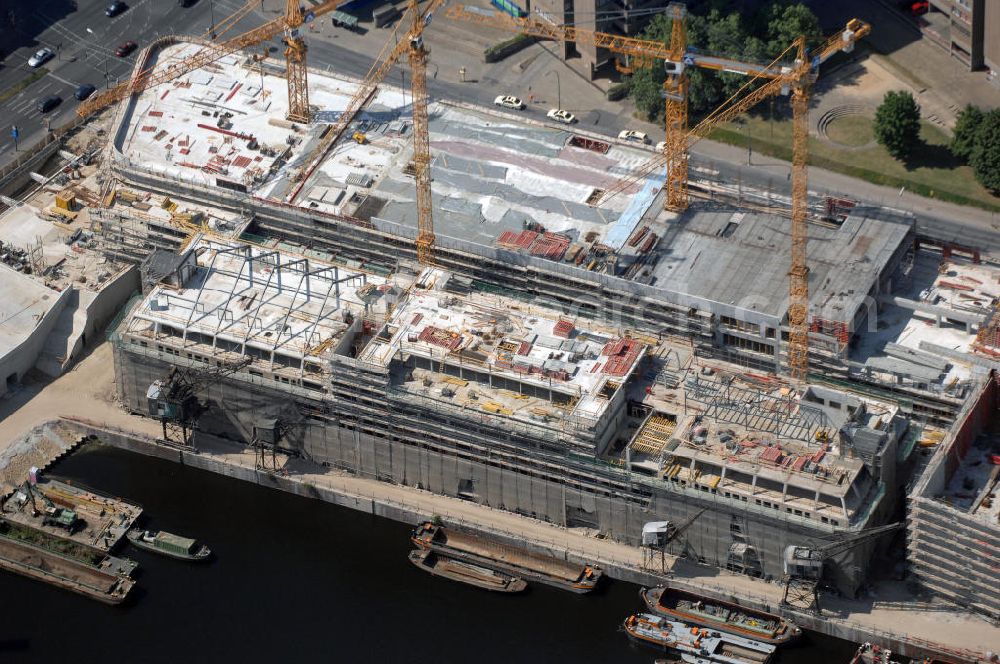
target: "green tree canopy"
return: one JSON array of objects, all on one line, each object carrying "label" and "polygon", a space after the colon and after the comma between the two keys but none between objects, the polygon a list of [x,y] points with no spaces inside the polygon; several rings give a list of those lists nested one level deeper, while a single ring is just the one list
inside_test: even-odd
[{"label": "green tree canopy", "polygon": [[[692,13],[687,17],[687,40],[690,48],[708,53],[744,60],[766,63],[778,56],[800,35],[806,35],[809,44],[816,43],[822,36],[818,20],[805,5],[789,0],[771,0],[750,17],[734,8],[734,1],[714,0],[703,5],[700,14]],[[747,82],[747,78],[737,74],[694,68],[689,71],[689,109],[695,115],[707,112],[717,107]],[[630,94],[639,111],[651,119],[663,116],[663,102],[660,94],[665,75],[659,62],[651,67],[637,71],[628,78]],[[658,14],[644,31],[642,38],[669,44],[673,20]]]},{"label": "green tree canopy", "polygon": [[807,48],[811,48],[819,44],[823,35],[818,19],[809,8],[802,4],[787,2],[775,2],[769,6],[763,14],[766,18],[766,31],[763,33],[767,35],[766,51],[773,59],[800,36],[805,36]]},{"label": "green tree canopy", "polygon": [[978,181],[995,195],[1000,195],[1000,109],[995,109],[983,115],[975,140],[975,145],[971,155],[970,161]]},{"label": "green tree canopy", "polygon": [[968,104],[958,115],[954,129],[954,135],[950,149],[955,156],[965,160],[970,160],[976,144],[976,137],[984,116],[982,110],[975,106]]},{"label": "green tree canopy", "polygon": [[920,141],[919,108],[909,91],[889,91],[885,96],[875,115],[874,132],[876,140],[895,158],[900,159],[907,158]]}]

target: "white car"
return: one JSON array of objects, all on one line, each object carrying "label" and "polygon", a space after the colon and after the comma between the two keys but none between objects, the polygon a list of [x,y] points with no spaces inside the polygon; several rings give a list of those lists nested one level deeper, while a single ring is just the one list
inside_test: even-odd
[{"label": "white car", "polygon": [[618,136],[619,140],[643,143],[644,144],[649,144],[649,139],[646,133],[635,130],[622,130]]},{"label": "white car", "polygon": [[52,49],[46,47],[39,50],[29,59],[27,63],[30,67],[37,68],[54,57],[54,53]]},{"label": "white car", "polygon": [[576,117],[570,112],[560,109],[553,108],[548,111],[547,117],[553,120],[566,124],[572,124],[577,121]]},{"label": "white car", "polygon": [[518,110],[522,110],[526,107],[520,98],[510,95],[502,95],[496,97],[494,101],[495,105],[500,107]]},{"label": "white car", "polygon": [[655,151],[658,153],[663,153],[665,150],[666,145],[666,141],[661,141],[656,144]]}]

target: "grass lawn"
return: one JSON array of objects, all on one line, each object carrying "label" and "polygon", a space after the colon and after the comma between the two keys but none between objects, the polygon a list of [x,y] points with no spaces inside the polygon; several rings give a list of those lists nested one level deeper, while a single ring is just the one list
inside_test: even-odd
[{"label": "grass lawn", "polygon": [[[929,123],[921,122],[921,137],[924,143],[906,163],[894,159],[880,146],[850,148],[836,146],[825,140],[814,137],[809,138],[809,164],[862,179],[881,185],[906,188],[920,195],[965,205],[971,205],[993,211],[1000,211],[1000,198],[993,196],[977,183],[971,168],[962,164],[950,154],[947,134]],[[791,161],[791,120],[769,120],[758,117],[748,117],[742,127],[732,123],[721,126],[709,134],[708,138],[740,147],[747,146],[747,129],[752,136],[752,151]],[[871,120],[860,116],[846,116],[832,122],[827,134],[844,145],[861,146],[869,144],[872,130]]]},{"label": "grass lawn", "polygon": [[0,103],[5,102],[15,96],[34,82],[45,76],[48,72],[47,68],[41,67],[31,72],[28,76],[14,84],[9,88],[0,92]]},{"label": "grass lawn", "polygon": [[867,145],[874,140],[873,122],[870,118],[859,115],[848,115],[831,120],[827,128],[827,137],[836,144],[854,148]]}]

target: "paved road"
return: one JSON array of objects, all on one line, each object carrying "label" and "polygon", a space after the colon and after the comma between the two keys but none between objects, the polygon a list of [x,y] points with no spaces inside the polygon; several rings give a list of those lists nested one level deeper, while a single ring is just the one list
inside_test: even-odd
[{"label": "paved road", "polygon": [[[0,68],[0,90],[5,90],[28,77],[34,70],[27,66],[27,58],[44,45],[57,51],[58,56],[44,65],[49,73],[12,98],[0,104],[0,167],[15,158],[14,145],[10,135],[10,125],[17,125],[20,130],[20,146],[32,145],[44,134],[46,118],[54,128],[68,121],[78,104],[73,95],[78,85],[87,82],[100,88],[130,74],[138,51],[126,59],[114,56],[115,45],[127,40],[134,40],[141,46],[164,34],[200,34],[209,28],[213,12],[217,19],[228,15],[243,3],[238,0],[202,0],[187,8],[182,8],[176,0],[129,0],[129,10],[110,19],[103,14],[109,0],[78,0],[76,10],[64,16],[54,15],[49,3],[39,0],[31,12],[17,15],[17,30],[35,36],[36,45],[21,48],[6,55]],[[59,107],[43,116],[36,108],[38,100],[49,95],[59,95],[64,101]],[[262,19],[255,12],[245,20],[247,27],[260,23]]]}]

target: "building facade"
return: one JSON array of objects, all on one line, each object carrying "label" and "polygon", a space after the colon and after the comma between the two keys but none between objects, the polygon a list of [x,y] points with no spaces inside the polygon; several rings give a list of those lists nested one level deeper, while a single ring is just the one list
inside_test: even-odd
[{"label": "building facade", "polygon": [[948,34],[945,38],[950,53],[972,71],[980,70],[987,66],[986,59],[988,54],[994,63],[999,61],[997,41],[1000,37],[1000,28],[997,24],[1000,20],[1000,4],[995,0],[930,0],[930,4],[948,17]]},{"label": "building facade", "polygon": [[[159,412],[151,403],[151,388],[175,367],[194,376],[230,361],[245,360],[239,370],[199,388],[198,398],[209,408],[195,428],[260,447],[260,466],[268,468],[262,441],[278,439],[277,448],[324,465],[495,507],[569,527],[589,527],[619,541],[638,545],[645,522],[695,520],[670,550],[701,562],[756,576],[780,578],[786,547],[885,522],[893,508],[896,448],[903,430],[895,414],[872,417],[859,402],[830,390],[812,390],[800,399],[777,401],[795,412],[774,420],[771,409],[748,403],[765,432],[746,426],[747,412],[731,410],[734,392],[703,397],[712,438],[700,442],[701,429],[680,396],[669,398],[660,412],[637,401],[647,390],[648,344],[610,328],[566,319],[553,312],[497,297],[459,296],[444,290],[448,273],[430,269],[404,291],[381,279],[296,256],[239,245],[200,241],[190,247],[198,268],[154,288],[126,314],[113,339],[119,397],[129,410],[147,415]],[[872,546],[850,551],[830,567],[831,580],[844,592],[855,593],[865,579]],[[676,442],[651,455],[649,428],[663,418],[676,422]],[[733,430],[748,442],[742,452],[717,450],[716,434]],[[645,433],[642,447],[629,439],[634,428]],[[698,384],[699,395],[723,383]],[[269,426],[280,435],[261,435]]]}]

